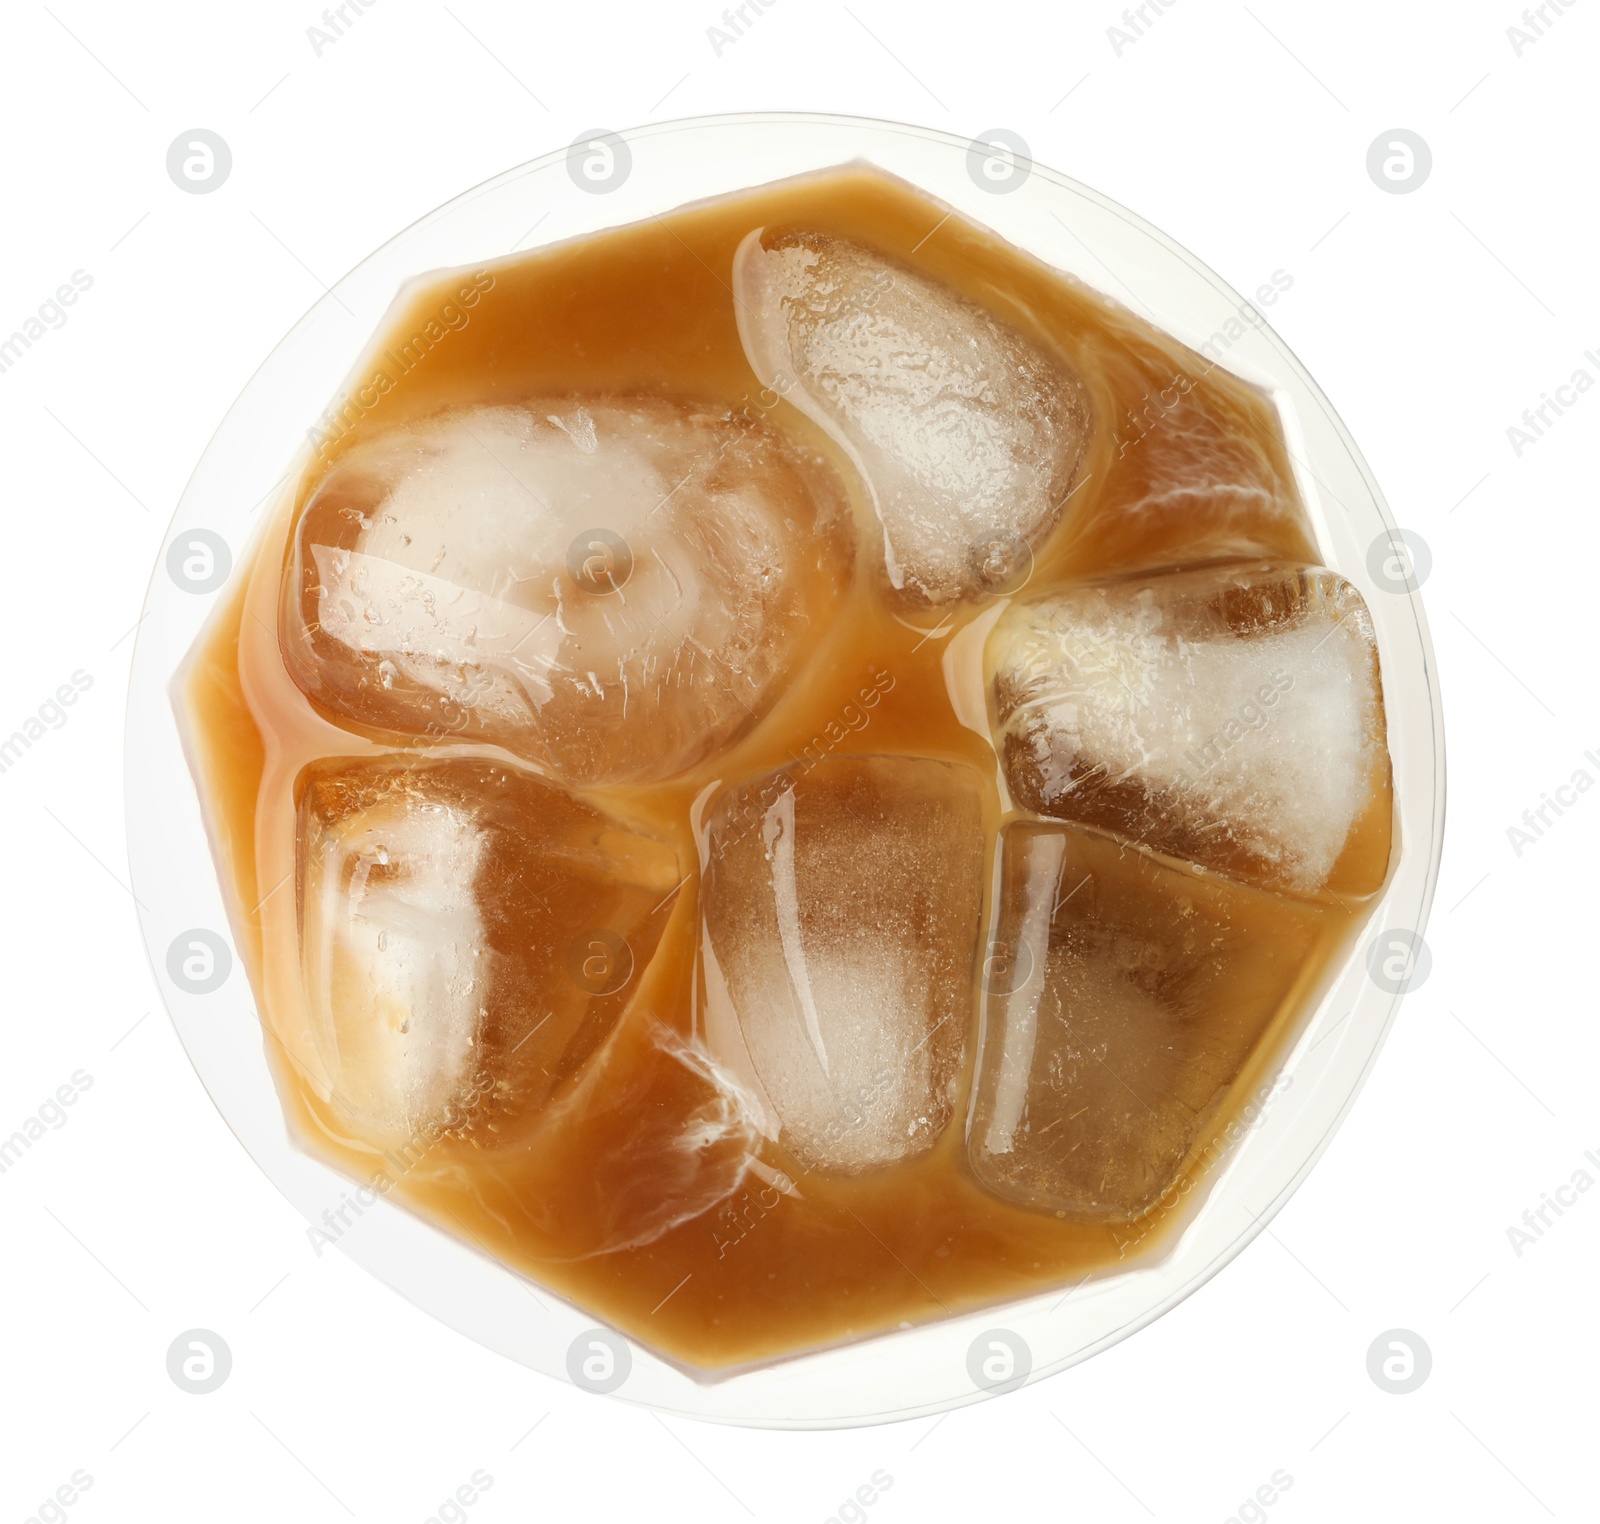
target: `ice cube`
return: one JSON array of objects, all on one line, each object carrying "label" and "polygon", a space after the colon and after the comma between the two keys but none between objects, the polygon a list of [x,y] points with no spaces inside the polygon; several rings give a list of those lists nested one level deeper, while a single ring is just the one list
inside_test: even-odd
[{"label": "ice cube", "polygon": [[997,623],[987,643],[1001,759],[1015,801],[1036,813],[1110,829],[1162,853],[1291,892],[1374,891],[1386,874],[1389,846],[1389,765],[1375,642],[1370,615],[1355,588],[1334,573],[1314,568],[1232,565],[1074,586],[1016,602]]},{"label": "ice cube", "polygon": [[552,398],[505,406],[453,410],[377,435],[340,458],[313,494],[298,525],[282,610],[281,644],[290,672],[302,690],[335,715],[384,731],[499,743],[572,784],[651,781],[680,773],[749,727],[773,701],[852,575],[853,535],[843,486],[823,460],[766,425],[708,405],[654,398],[591,400]]},{"label": "ice cube", "polygon": [[1136,405],[1117,421],[1117,447],[1110,466],[1073,525],[1074,562],[1111,572],[1226,559],[1312,560],[1316,555],[1271,400],[1237,378],[1216,369],[1202,371],[1191,355],[1187,369],[1170,356],[1152,354],[1146,361],[1146,388]]},{"label": "ice cube", "polygon": [[780,1141],[804,1167],[847,1175],[909,1158],[931,1147],[948,1123],[974,1011],[973,965],[982,892],[984,842],[980,777],[967,765],[903,756],[842,756],[789,767],[725,791],[711,807],[703,837],[702,1000],[727,1000],[756,1075],[777,1120]]},{"label": "ice cube", "polygon": [[980,1181],[995,1193],[1034,1208],[1090,1220],[1118,1221],[1137,1216],[1174,1191],[1180,1169],[1263,1035],[1302,996],[1328,913],[1319,907],[1166,865],[1089,830],[1018,822],[1002,832],[1002,877],[995,937],[1009,977],[990,981],[968,1143],[970,1162]]},{"label": "ice cube", "polygon": [[[752,1177],[787,1194],[794,1189],[789,1179],[762,1163],[748,1097],[701,1045],[643,1012],[628,1023],[552,1106],[536,1147],[514,1153],[514,1171],[503,1181],[513,1211],[526,1214],[563,1242],[563,1258],[583,1258],[643,1247],[714,1211]],[[702,1225],[707,1233],[716,1231],[713,1217]]]},{"label": "ice cube", "polygon": [[369,761],[341,759],[315,764],[302,776],[298,824],[299,913],[304,1001],[340,1114],[366,1141],[389,1142],[427,1131],[464,1130],[483,1142],[510,1132],[569,1080],[610,1031],[656,946],[679,877],[675,854],[519,769],[463,757],[428,761],[393,756]]},{"label": "ice cube", "polygon": [[945,285],[865,246],[811,230],[770,235],[759,228],[741,243],[733,265],[740,338],[754,371],[835,438],[854,460],[882,524],[885,571],[890,585],[909,602],[936,604],[984,595],[1011,576],[1059,521],[1088,438],[1090,415],[1085,388],[1066,362]]}]

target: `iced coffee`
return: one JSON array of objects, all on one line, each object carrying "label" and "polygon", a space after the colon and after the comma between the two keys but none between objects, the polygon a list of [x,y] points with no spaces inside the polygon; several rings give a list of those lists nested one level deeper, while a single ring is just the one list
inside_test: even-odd
[{"label": "iced coffee", "polygon": [[1362,597],[1322,562],[1273,400],[1225,367],[900,181],[854,165],[413,284],[312,432],[300,469],[175,688],[194,770],[287,1117],[303,1146],[701,1378],[1113,1274],[1166,1247],[1264,1094],[1388,874],[1392,807],[1378,652]]}]

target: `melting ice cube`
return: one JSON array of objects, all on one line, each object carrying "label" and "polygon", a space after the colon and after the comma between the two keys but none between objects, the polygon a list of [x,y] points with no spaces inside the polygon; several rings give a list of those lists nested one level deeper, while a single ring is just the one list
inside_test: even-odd
[{"label": "melting ice cube", "polygon": [[934,604],[983,595],[1008,578],[1059,521],[1088,438],[1090,413],[1083,385],[1062,360],[948,287],[862,245],[817,232],[801,231],[772,236],[758,229],[743,241],[733,262],[737,320],[751,368],[842,443],[861,473],[882,526],[885,567],[890,584],[909,601]]},{"label": "melting ice cube", "polygon": [[1146,388],[1137,405],[1115,421],[1116,451],[1108,469],[1073,524],[1074,560],[1112,573],[1228,559],[1302,562],[1315,559],[1316,551],[1271,400],[1237,377],[1153,350],[1143,360]]},{"label": "melting ice cube", "polygon": [[1264,1033],[1302,991],[1326,913],[1313,905],[1172,868],[1090,831],[1017,822],[1003,832],[1002,880],[994,945],[1005,950],[1006,979],[991,980],[968,1144],[972,1168],[989,1190],[1032,1207],[1091,1220],[1126,1220],[1151,1208],[1173,1186],[1183,1162]]},{"label": "melting ice cube", "polygon": [[576,784],[660,779],[681,772],[749,727],[770,704],[831,612],[851,573],[853,535],[842,485],[821,458],[763,424],[708,406],[654,398],[602,401],[555,398],[508,406],[452,410],[371,438],[340,459],[314,493],[299,522],[283,600],[281,642],[289,671],[302,689],[335,714],[384,731],[496,742]]},{"label": "melting ice cube", "polygon": [[949,1121],[973,1012],[973,967],[982,891],[984,849],[980,776],[965,765],[901,756],[846,756],[793,766],[725,791],[707,819],[703,847],[703,999],[727,1002],[780,1129],[780,1140],[805,1167],[850,1174],[911,1157],[932,1146]]},{"label": "melting ice cube", "polygon": [[1389,767],[1376,648],[1370,616],[1356,589],[1332,572],[1316,569],[1233,565],[1077,586],[1015,603],[996,624],[986,647],[998,728],[996,739],[1011,792],[1027,810],[1113,830],[1153,849],[1271,887],[1312,894],[1327,884],[1359,823],[1372,841],[1342,875],[1338,886],[1360,894],[1379,887],[1387,868]]},{"label": "melting ice cube", "polygon": [[370,1142],[465,1128],[484,1139],[533,1114],[583,1063],[610,1031],[654,949],[679,877],[674,853],[523,772],[496,763],[460,758],[430,761],[394,758],[318,763],[302,778],[298,850],[303,996],[341,1114]]}]

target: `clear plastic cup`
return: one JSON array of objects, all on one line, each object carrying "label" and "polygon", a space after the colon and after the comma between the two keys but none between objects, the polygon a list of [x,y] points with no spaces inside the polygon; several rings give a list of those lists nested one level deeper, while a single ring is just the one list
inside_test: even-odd
[{"label": "clear plastic cup", "polygon": [[[1437,678],[1414,570],[1374,480],[1328,401],[1253,305],[1163,234],[1104,197],[1026,158],[1026,145],[1004,133],[977,144],[929,130],[845,117],[765,114],[693,119],[585,139],[476,187],[410,227],[344,277],[279,343],[226,416],[184,491],[148,592],[133,660],[126,739],[129,853],[143,934],[168,1011],[200,1078],[246,1150],[314,1227],[343,1205],[350,1227],[337,1246],[411,1301],[482,1344],[543,1373],[670,1413],[771,1427],[844,1426],[928,1415],[1045,1378],[1111,1345],[1161,1315],[1228,1263],[1274,1216],[1326,1147],[1374,1062],[1404,990],[1427,973],[1417,950],[1438,873],[1444,802],[1443,737]],[[1230,335],[1223,363],[1276,399],[1324,563],[1355,583],[1369,604],[1378,636],[1394,778],[1395,854],[1387,887],[1282,1064],[1270,1103],[1192,1193],[1183,1224],[1160,1253],[1072,1288],[712,1380],[669,1364],[544,1291],[532,1299],[521,1276],[385,1197],[360,1196],[354,1182],[302,1148],[285,1121],[251,991],[241,968],[169,692],[174,673],[249,554],[266,506],[308,459],[308,431],[353,375],[398,293],[415,278],[658,215],[691,202],[858,159],[901,177],[1047,263],[1069,272],[1196,349],[1220,332]]]}]

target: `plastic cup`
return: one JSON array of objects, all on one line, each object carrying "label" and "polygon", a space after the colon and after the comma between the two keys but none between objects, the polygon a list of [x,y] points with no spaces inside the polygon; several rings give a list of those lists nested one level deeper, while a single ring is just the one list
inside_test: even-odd
[{"label": "plastic cup", "polygon": [[[128,847],[142,930],[168,1011],[201,1080],[249,1154],[312,1224],[357,1197],[361,1216],[337,1246],[411,1301],[484,1345],[544,1374],[674,1414],[771,1427],[842,1426],[925,1416],[1043,1379],[1115,1343],[1167,1311],[1229,1262],[1272,1219],[1328,1144],[1375,1060],[1404,991],[1427,975],[1417,950],[1438,872],[1444,801],[1443,735],[1437,679],[1413,563],[1369,471],[1327,399],[1252,304],[1166,236],[1106,198],[1034,162],[1013,134],[974,143],[930,130],[846,117],[766,114],[692,119],[585,138],[475,188],[408,228],[343,278],[276,347],[227,414],[183,494],[149,588],[133,660],[126,736]],[[1079,1286],[717,1379],[696,1379],[543,1290],[535,1303],[520,1276],[385,1197],[358,1198],[355,1183],[303,1149],[286,1125],[250,989],[239,962],[169,692],[174,673],[248,554],[266,503],[304,464],[308,430],[349,379],[400,289],[427,271],[465,266],[667,212],[683,204],[855,160],[867,161],[910,182],[1016,245],[1133,308],[1193,348],[1229,332],[1224,364],[1274,396],[1324,563],[1357,585],[1371,608],[1379,644],[1394,777],[1395,857],[1386,889],[1282,1064],[1272,1101],[1194,1190],[1184,1226],[1161,1253]]]}]

